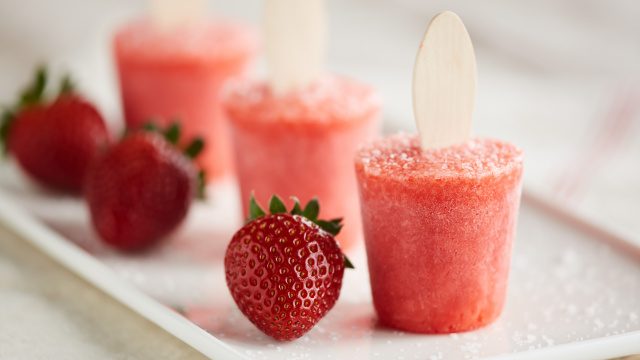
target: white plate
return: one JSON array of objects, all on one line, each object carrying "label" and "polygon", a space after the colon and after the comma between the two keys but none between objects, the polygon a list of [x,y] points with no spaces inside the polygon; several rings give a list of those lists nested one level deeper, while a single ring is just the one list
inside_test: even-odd
[{"label": "white plate", "polygon": [[[14,167],[5,165],[0,168],[0,221],[51,256],[109,294],[208,356],[221,358],[290,359],[339,359],[343,358],[374,359],[457,359],[495,357],[514,359],[554,358],[575,359],[614,357],[640,352],[640,249],[554,209],[532,197],[525,197],[521,210],[506,309],[498,321],[486,328],[467,333],[435,336],[410,334],[378,327],[371,303],[364,251],[360,248],[349,254],[358,269],[346,272],[342,295],[334,309],[308,334],[293,343],[278,343],[263,335],[237,310],[225,286],[222,259],[226,244],[240,222],[235,188],[229,182],[211,189],[209,204],[198,204],[183,227],[163,245],[144,255],[128,256],[116,253],[101,245],[90,228],[85,208],[80,200],[47,193],[25,183]],[[178,309],[206,332],[159,303]],[[88,256],[73,243],[93,256]]]}]

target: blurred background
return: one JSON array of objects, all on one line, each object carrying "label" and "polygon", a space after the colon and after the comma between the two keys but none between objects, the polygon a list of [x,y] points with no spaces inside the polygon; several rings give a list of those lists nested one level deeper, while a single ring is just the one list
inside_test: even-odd
[{"label": "blurred background", "polygon": [[[640,83],[640,2],[633,0],[600,1],[592,0],[517,2],[505,0],[467,1],[371,0],[329,0],[330,31],[329,70],[355,77],[376,86],[384,99],[385,131],[414,131],[410,94],[412,69],[417,46],[430,18],[441,10],[449,9],[458,13],[465,22],[476,48],[479,77],[479,95],[474,126],[476,134],[512,141],[526,150],[525,190],[544,196],[614,233],[640,244]],[[147,4],[142,0],[1,0],[0,5],[0,104],[10,103],[20,86],[29,79],[35,65],[46,61],[56,72],[71,71],[83,92],[96,102],[116,130],[121,127],[120,107],[110,45],[113,29],[119,24],[144,12]],[[260,26],[261,0],[220,1],[210,2],[211,15],[235,18]],[[264,72],[264,64],[257,64],[256,76]]]}]

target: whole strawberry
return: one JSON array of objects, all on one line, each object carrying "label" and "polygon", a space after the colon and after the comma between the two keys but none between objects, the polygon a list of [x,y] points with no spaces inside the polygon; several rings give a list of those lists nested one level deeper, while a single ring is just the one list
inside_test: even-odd
[{"label": "whole strawberry", "polygon": [[352,267],[341,251],[334,237],[342,227],[340,218],[329,221],[318,220],[319,206],[317,200],[311,200],[302,211],[297,199],[292,211],[288,213],[282,201],[274,195],[270,203],[270,214],[266,214],[252,197],[248,223],[235,233],[226,251],[225,264],[226,282],[235,301],[242,313],[264,333],[278,340],[293,340],[305,334],[332,308],[339,297],[345,265]]},{"label": "whole strawberry", "polygon": [[68,80],[64,80],[59,93],[55,99],[49,101],[43,97],[47,79],[45,69],[39,69],[32,85],[22,93],[17,104],[3,113],[0,135],[8,151],[13,154],[23,171],[39,183],[49,188],[77,193],[82,190],[87,170],[93,160],[109,143],[109,135],[103,119],[95,107],[73,91]]},{"label": "whole strawberry", "polygon": [[96,160],[89,172],[86,185],[85,194],[89,207],[93,225],[104,242],[122,251],[132,251],[144,249],[156,243],[175,229],[186,216],[203,177],[192,161],[203,148],[202,140],[196,139],[183,152],[177,147],[180,129],[175,123],[162,135],[152,128],[130,134]]}]

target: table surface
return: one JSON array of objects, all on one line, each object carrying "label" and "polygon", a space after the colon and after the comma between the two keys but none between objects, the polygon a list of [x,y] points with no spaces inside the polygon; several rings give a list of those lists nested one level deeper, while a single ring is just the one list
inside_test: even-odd
[{"label": "table surface", "polygon": [[[243,354],[258,359],[278,359],[283,356],[308,359],[342,358],[357,349],[363,358],[407,359],[442,358],[471,358],[540,349],[605,337],[614,337],[640,331],[640,297],[627,295],[640,294],[640,249],[620,251],[607,245],[618,243],[617,239],[580,224],[565,221],[526,197],[521,208],[513,259],[508,300],[503,316],[491,326],[471,333],[447,336],[422,336],[390,331],[377,327],[371,303],[364,251],[360,245],[349,254],[357,269],[346,273],[340,301],[320,324],[300,340],[285,344],[275,343],[259,331],[240,314],[226,289],[221,259],[228,241],[240,222],[239,206],[232,181],[208,188],[210,201],[196,203],[185,223],[170,239],[141,256],[125,256],[105,246],[90,228],[85,207],[79,199],[41,190],[24,182],[16,166],[0,165],[0,200],[6,217],[10,220],[14,208],[62,235],[62,244],[71,241],[112,270],[122,279],[164,304],[179,310],[186,317]],[[637,346],[622,347],[613,353],[600,346],[600,355],[622,355],[640,350]],[[23,223],[20,228],[35,229],[37,224]],[[118,324],[108,323],[102,327],[118,330]],[[88,266],[80,273],[90,273]],[[69,318],[77,317],[70,311]],[[39,235],[36,240],[47,239]]]},{"label": "table surface", "polygon": [[92,359],[97,360],[106,359],[205,359],[202,355],[148,321],[113,300],[48,258],[0,225],[0,320],[0,359]]}]

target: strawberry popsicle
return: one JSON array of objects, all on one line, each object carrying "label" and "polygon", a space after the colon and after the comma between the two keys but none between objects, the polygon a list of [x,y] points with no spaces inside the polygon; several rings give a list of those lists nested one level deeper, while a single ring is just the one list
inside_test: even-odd
[{"label": "strawberry popsicle", "polygon": [[343,248],[351,246],[361,234],[361,229],[356,180],[353,168],[353,157],[359,145],[371,139],[378,132],[380,107],[378,98],[372,88],[349,79],[333,76],[326,76],[304,87],[277,96],[266,83],[251,83],[245,84],[231,92],[226,105],[229,115],[234,143],[237,171],[243,204],[248,204],[252,191],[259,203],[267,203],[271,194],[277,194],[291,202],[289,196],[297,196],[304,204],[314,197],[318,198],[323,206],[321,210],[328,218],[344,217],[345,226],[338,238]]},{"label": "strawberry popsicle", "polygon": [[490,323],[500,314],[505,299],[512,243],[521,193],[522,152],[513,145],[496,140],[472,139],[462,144],[439,148],[422,150],[417,136],[397,135],[367,145],[358,152],[355,166],[359,184],[365,238],[374,305],[382,324],[403,330],[424,333],[445,333],[471,330]]},{"label": "strawberry popsicle", "polygon": [[118,30],[114,39],[114,50],[118,71],[125,119],[128,127],[138,127],[153,118],[164,126],[179,118],[187,139],[199,135],[204,138],[206,145],[200,160],[209,180],[228,174],[232,167],[232,159],[228,137],[228,126],[224,118],[220,100],[220,92],[229,78],[241,75],[254,56],[257,44],[252,30],[241,25],[222,22],[200,21],[181,24],[168,28],[159,27],[150,20],[140,20],[128,24]]}]

